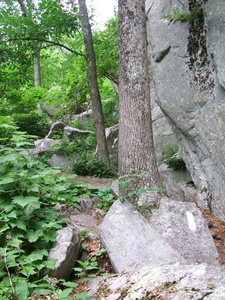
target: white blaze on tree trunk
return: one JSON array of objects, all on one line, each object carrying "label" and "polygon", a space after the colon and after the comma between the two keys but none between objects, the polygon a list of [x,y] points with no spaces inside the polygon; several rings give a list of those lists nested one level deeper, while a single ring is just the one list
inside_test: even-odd
[{"label": "white blaze on tree trunk", "polygon": [[[133,177],[133,181],[129,185],[127,193],[134,189],[155,187],[160,189],[162,186],[157,166],[154,150],[152,127],[150,97],[149,66],[147,50],[146,16],[145,11],[145,0],[119,0],[119,96],[119,175],[129,174],[132,169],[132,174],[145,175],[138,177]],[[137,196],[129,200],[136,202],[141,198]]]}]

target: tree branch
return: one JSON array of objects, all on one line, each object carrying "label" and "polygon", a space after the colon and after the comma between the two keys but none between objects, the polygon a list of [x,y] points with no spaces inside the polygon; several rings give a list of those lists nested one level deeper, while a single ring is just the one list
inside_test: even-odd
[{"label": "tree branch", "polygon": [[23,40],[28,40],[26,41],[33,40],[43,42],[56,46],[58,46],[67,50],[74,54],[84,57],[86,60],[86,55],[82,53],[76,51],[60,43],[55,42],[43,39],[37,38],[11,38],[9,39],[8,40],[8,41]]}]

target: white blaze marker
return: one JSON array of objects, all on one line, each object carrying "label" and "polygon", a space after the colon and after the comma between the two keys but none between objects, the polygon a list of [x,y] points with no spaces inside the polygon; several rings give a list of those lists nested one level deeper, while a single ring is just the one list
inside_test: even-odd
[{"label": "white blaze marker", "polygon": [[196,231],[196,224],[193,214],[190,212],[186,212],[188,222],[189,228],[190,230],[195,231]]}]

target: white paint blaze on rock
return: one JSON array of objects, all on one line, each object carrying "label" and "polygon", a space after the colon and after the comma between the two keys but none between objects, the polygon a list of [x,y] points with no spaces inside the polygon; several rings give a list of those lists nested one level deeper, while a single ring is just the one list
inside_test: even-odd
[{"label": "white paint blaze on rock", "polygon": [[133,207],[131,203],[124,201],[123,203],[118,199],[111,207],[99,228],[100,237],[106,249],[110,259],[116,272],[128,271],[136,269],[138,265],[154,265],[169,264],[178,262],[185,263],[185,259],[175,250],[171,247],[146,219]]},{"label": "white paint blaze on rock", "polygon": [[187,210],[186,214],[189,227],[190,230],[192,231],[196,231],[196,226],[197,228],[196,224],[195,219],[192,213],[188,211]]},{"label": "white paint blaze on rock", "polygon": [[150,219],[150,223],[165,239],[173,249],[176,249],[179,254],[186,259],[188,263],[198,263],[205,262],[211,264],[216,264],[220,263],[220,258],[211,234],[207,225],[200,211],[194,203],[180,202],[172,200],[168,198],[162,198],[158,209],[152,211],[152,215]]}]

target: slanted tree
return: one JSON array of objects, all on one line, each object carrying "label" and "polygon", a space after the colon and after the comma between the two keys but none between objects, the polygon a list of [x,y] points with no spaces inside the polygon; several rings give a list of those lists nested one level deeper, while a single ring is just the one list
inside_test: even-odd
[{"label": "slanted tree", "polygon": [[100,94],[98,86],[97,78],[96,65],[96,60],[93,43],[92,33],[86,4],[86,0],[78,0],[79,6],[79,12],[81,16],[81,24],[84,38],[84,42],[86,51],[87,63],[87,74],[89,90],[92,106],[92,112],[97,142],[97,148],[98,158],[105,161],[109,163],[109,158],[107,145],[104,124],[104,119],[101,101]]},{"label": "slanted tree", "polygon": [[[155,155],[152,128],[150,93],[149,73],[147,47],[146,19],[145,8],[145,0],[119,0],[119,94],[119,174],[121,177],[127,174],[135,174],[138,176],[132,176],[127,188],[126,193],[134,190],[150,188],[163,188],[159,174]],[[148,193],[145,198],[146,204],[152,205],[157,204],[158,192]],[[135,194],[128,199],[133,203],[138,204],[143,200],[139,194]]]}]

